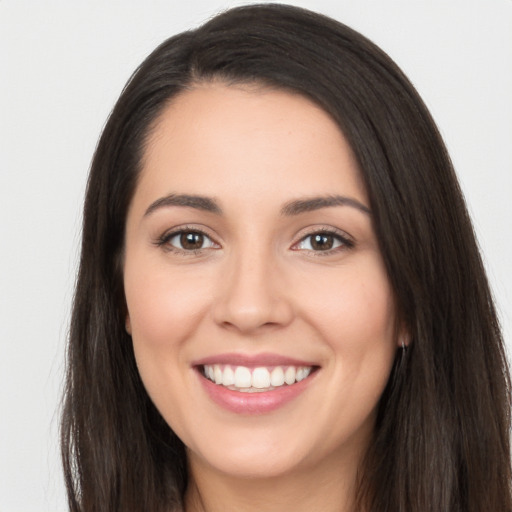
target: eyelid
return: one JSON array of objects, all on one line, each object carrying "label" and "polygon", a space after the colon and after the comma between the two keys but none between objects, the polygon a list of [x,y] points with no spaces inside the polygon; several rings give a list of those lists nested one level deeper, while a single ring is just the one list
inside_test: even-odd
[{"label": "eyelid", "polygon": [[[291,250],[302,251],[313,253],[316,255],[327,255],[341,250],[354,248],[355,244],[355,241],[352,236],[344,231],[332,226],[317,225],[315,226],[311,226],[300,232],[297,236],[291,247]],[[305,249],[300,249],[296,248],[299,244],[309,237],[316,234],[324,234],[335,237],[341,242],[341,246],[323,251],[317,251]]]},{"label": "eyelid", "polygon": [[[167,251],[171,252],[180,253],[186,255],[193,255],[208,250],[221,248],[220,244],[212,234],[205,227],[194,225],[182,225],[180,226],[176,226],[165,231],[153,242],[156,246],[165,248]],[[209,247],[192,250],[188,250],[173,246],[172,247],[169,243],[174,237],[184,233],[198,233],[209,239],[215,247]]]},{"label": "eyelid", "polygon": [[[219,249],[223,247],[217,240],[215,236],[210,233],[210,230],[202,226],[187,224],[170,228],[162,233],[153,243],[158,247],[162,247],[170,252],[180,253],[186,255],[192,255],[213,249]],[[292,250],[313,253],[317,256],[324,255],[328,255],[339,251],[353,248],[355,244],[353,237],[344,231],[332,226],[320,225],[314,225],[306,228],[296,235],[295,239],[290,248]],[[208,247],[192,250],[182,249],[178,247],[170,245],[169,241],[174,237],[187,232],[194,233],[198,233],[209,239],[215,247]],[[296,247],[309,237],[316,234],[322,234],[335,237],[342,245],[326,250],[300,249]]]}]

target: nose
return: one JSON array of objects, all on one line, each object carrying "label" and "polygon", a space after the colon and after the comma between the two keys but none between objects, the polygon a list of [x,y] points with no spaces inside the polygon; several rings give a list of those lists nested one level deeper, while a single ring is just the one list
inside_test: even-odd
[{"label": "nose", "polygon": [[213,309],[213,314],[215,322],[222,327],[238,331],[245,334],[254,334],[261,330],[283,327],[289,324],[293,318],[293,308],[283,275],[279,270],[275,260],[265,251],[256,252],[248,250],[242,254],[237,253],[227,260],[221,276],[216,299]]}]

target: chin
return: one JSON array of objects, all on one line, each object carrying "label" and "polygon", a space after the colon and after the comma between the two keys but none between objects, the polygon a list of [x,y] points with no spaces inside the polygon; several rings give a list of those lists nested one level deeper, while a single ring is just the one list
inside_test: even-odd
[{"label": "chin", "polygon": [[200,453],[187,449],[187,456],[192,467],[197,465],[209,467],[213,471],[232,478],[247,479],[262,479],[282,477],[301,469],[305,461],[300,452],[300,447],[283,447],[278,448],[272,444],[267,446],[262,443],[246,443],[231,444],[227,447],[218,445]]}]

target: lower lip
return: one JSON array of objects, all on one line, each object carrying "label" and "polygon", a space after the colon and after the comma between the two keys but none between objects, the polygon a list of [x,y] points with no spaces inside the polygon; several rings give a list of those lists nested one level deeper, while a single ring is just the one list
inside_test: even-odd
[{"label": "lower lip", "polygon": [[275,389],[271,391],[248,393],[235,391],[214,383],[202,375],[198,369],[198,374],[202,385],[209,396],[216,404],[229,411],[239,414],[250,414],[255,415],[269,413],[283,406],[297,397],[306,390],[318,372],[316,370],[305,379],[292,385],[286,385]]}]

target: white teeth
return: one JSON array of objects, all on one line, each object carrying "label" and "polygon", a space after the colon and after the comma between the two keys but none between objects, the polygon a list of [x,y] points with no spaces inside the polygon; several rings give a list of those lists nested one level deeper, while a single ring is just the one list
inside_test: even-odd
[{"label": "white teeth", "polygon": [[235,371],[234,376],[235,381],[234,386],[238,388],[246,388],[251,387],[252,382],[251,375],[249,368],[238,366]]},{"label": "white teeth", "polygon": [[303,367],[299,369],[298,374],[296,377],[297,382],[298,382],[305,379],[306,378],[310,375],[312,368],[310,367]]},{"label": "white teeth", "polygon": [[271,390],[282,386],[286,384],[290,385],[303,380],[309,376],[313,368],[311,367],[277,366],[272,368],[262,367],[257,367],[252,369],[242,366],[233,367],[229,365],[214,364],[216,365],[205,365],[203,369],[205,377],[216,384],[245,392],[253,392]]},{"label": "white teeth", "polygon": [[219,365],[214,365],[214,380],[216,384],[222,384],[223,380],[223,374],[222,370]]},{"label": "white teeth", "polygon": [[290,385],[294,383],[295,382],[296,374],[296,369],[293,367],[288,367],[285,372],[284,375],[284,379],[286,383],[286,384]]},{"label": "white teeth", "polygon": [[230,366],[226,366],[223,373],[223,380],[222,385],[227,386],[234,385],[235,383],[235,375],[231,367]]},{"label": "white teeth", "polygon": [[266,388],[270,387],[270,373],[265,367],[260,367],[253,370],[252,377],[252,386],[259,389]]},{"label": "white teeth", "polygon": [[310,369],[301,367],[301,368],[298,369],[296,376],[296,381],[299,382],[302,380],[303,380],[309,375],[310,371]]},{"label": "white teeth", "polygon": [[270,375],[270,382],[272,386],[277,387],[281,386],[283,385],[285,381],[284,372],[282,368],[283,367],[275,367],[272,371]]}]

